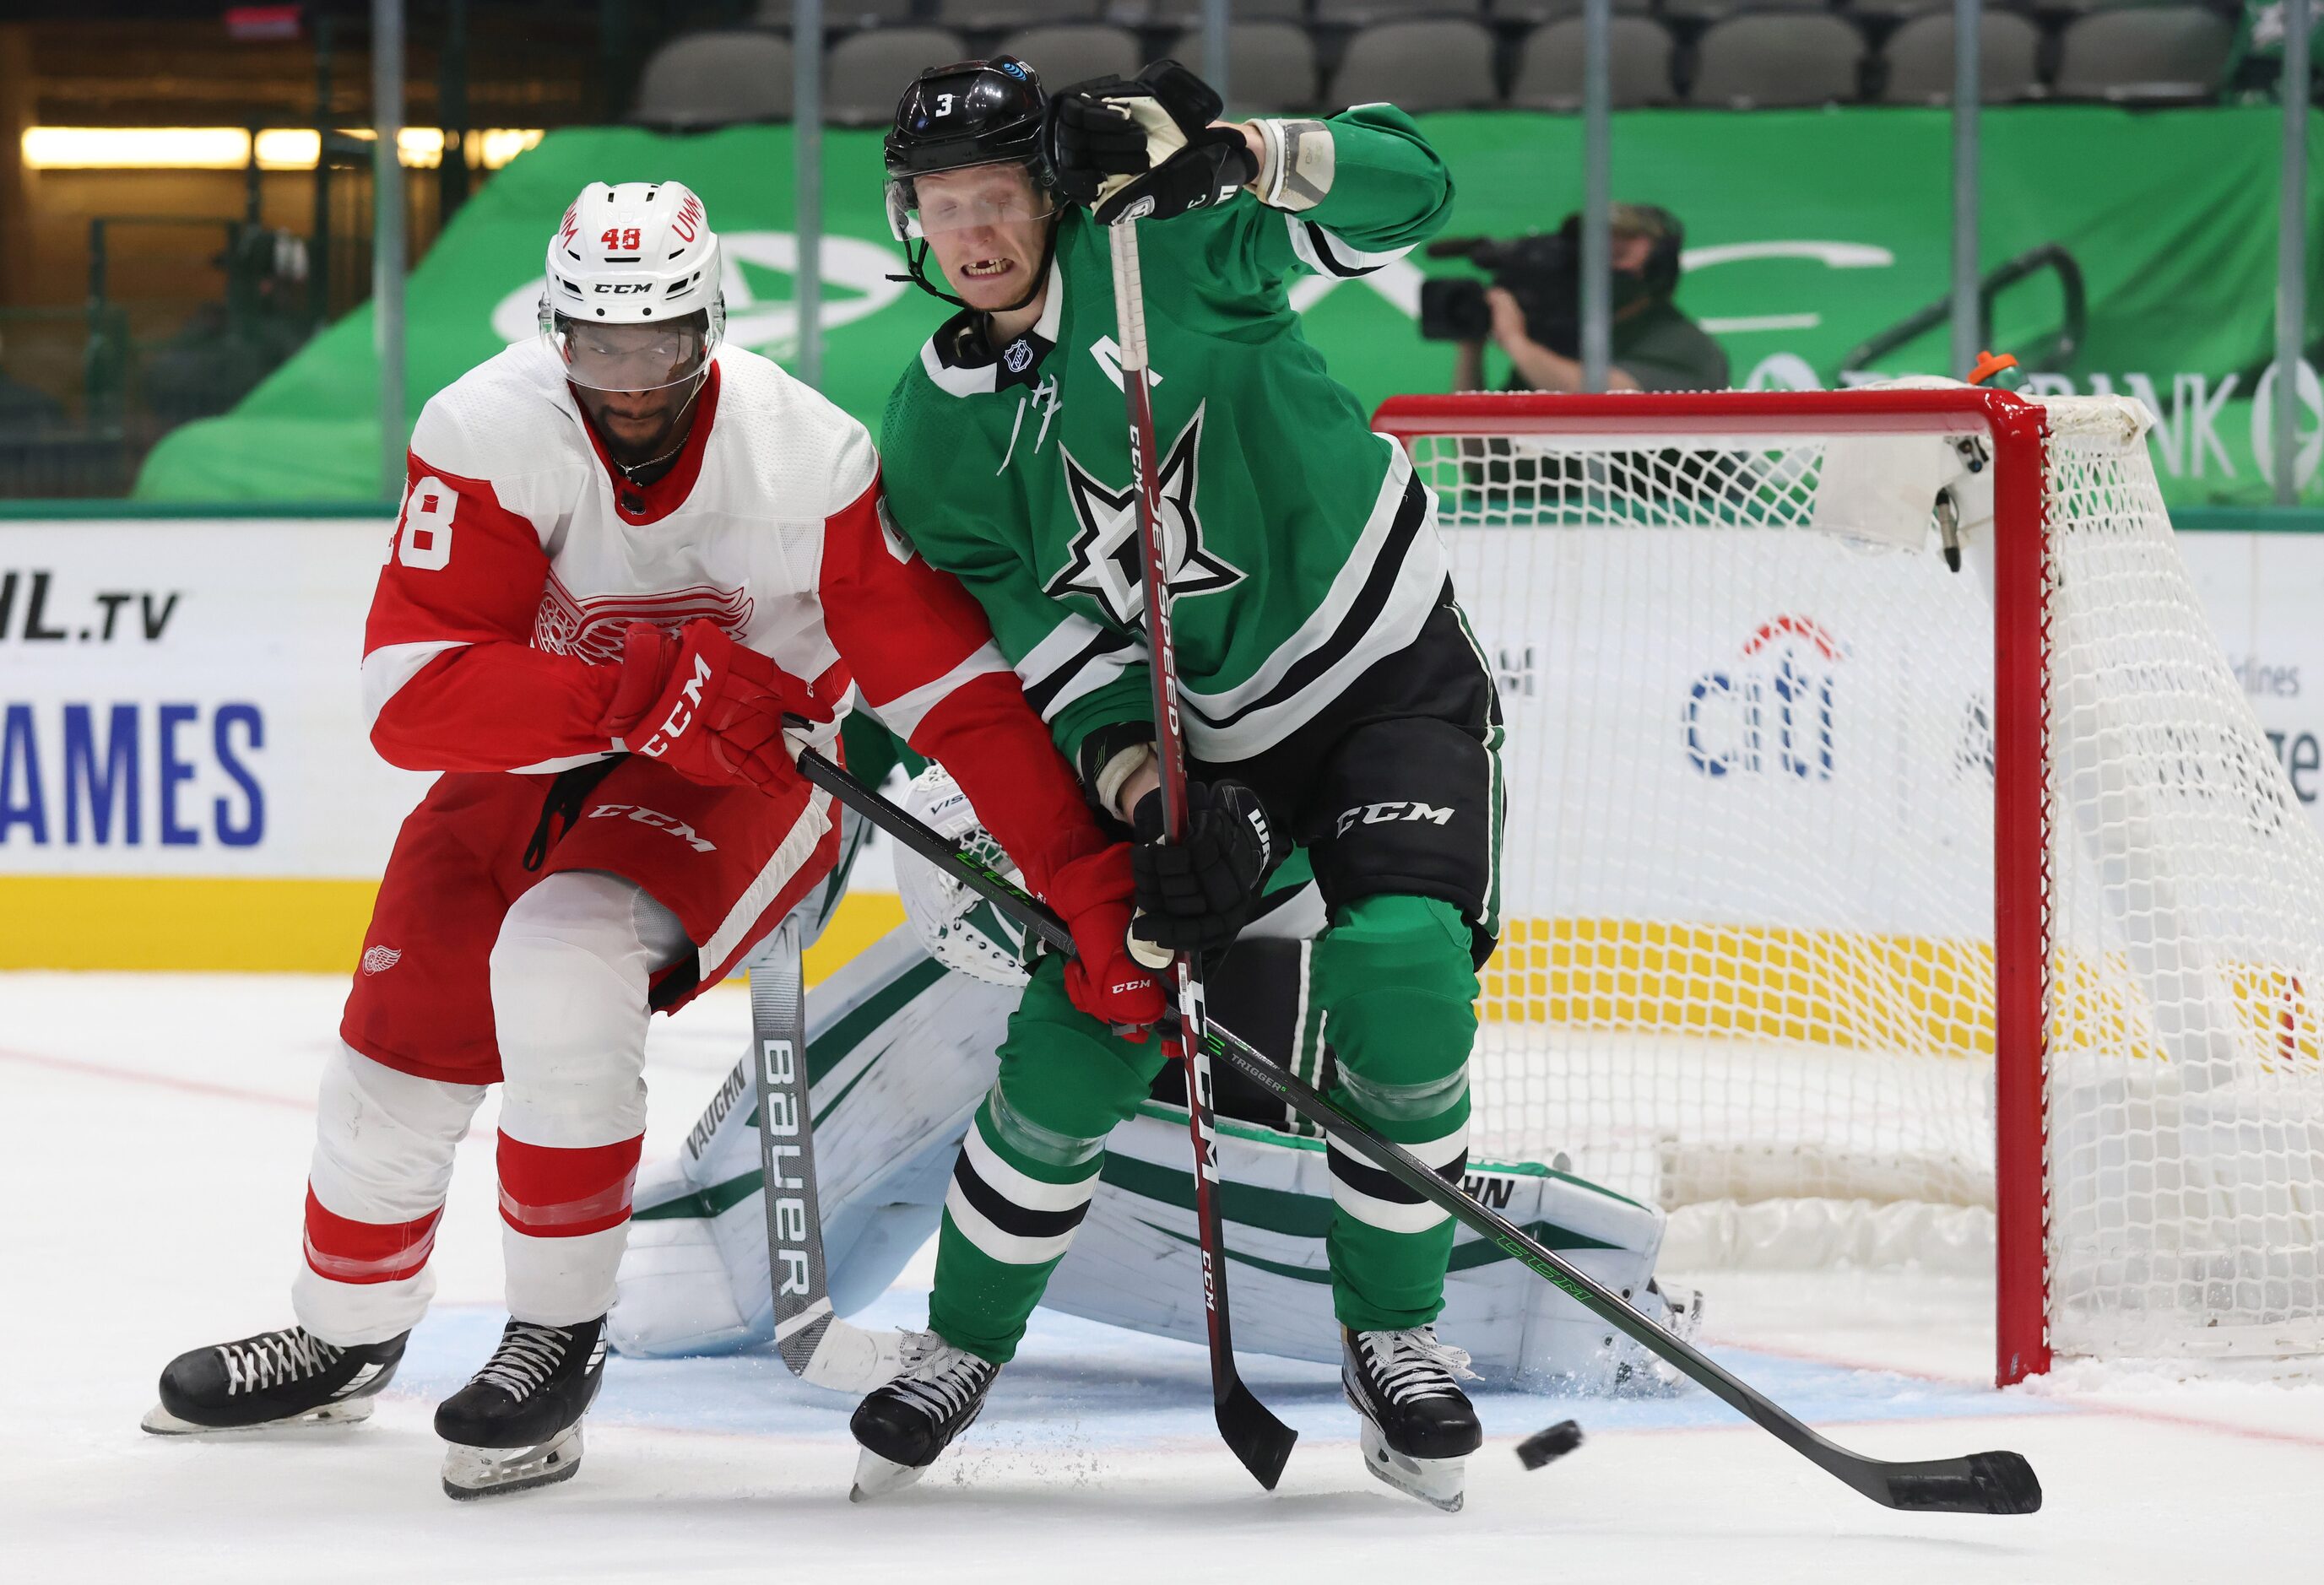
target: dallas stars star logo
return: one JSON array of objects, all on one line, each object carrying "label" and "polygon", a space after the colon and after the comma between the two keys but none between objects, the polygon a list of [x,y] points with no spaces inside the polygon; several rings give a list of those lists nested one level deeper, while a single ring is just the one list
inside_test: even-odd
[{"label": "dallas stars star logo", "polygon": [[[1140,628],[1144,620],[1135,484],[1117,492],[1105,486],[1066,451],[1062,452],[1070,502],[1080,526],[1068,549],[1068,563],[1044,585],[1052,597],[1077,592],[1093,597],[1119,625]],[[1233,586],[1247,575],[1204,548],[1196,507],[1197,456],[1206,403],[1196,411],[1171,446],[1160,469],[1158,527],[1174,598],[1210,594]]]}]

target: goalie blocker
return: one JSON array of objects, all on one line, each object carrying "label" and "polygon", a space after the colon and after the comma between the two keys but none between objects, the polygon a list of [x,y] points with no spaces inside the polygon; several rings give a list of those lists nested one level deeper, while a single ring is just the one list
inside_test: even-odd
[{"label": "goalie blocker", "polygon": [[[831,1301],[845,1315],[878,1296],[936,1229],[963,1137],[991,1083],[1024,948],[1013,927],[908,854],[898,859],[910,923],[884,937],[808,996],[807,1056],[816,1107],[816,1149]],[[761,1183],[747,1060],[718,1088],[678,1157],[642,1173],[610,1332],[617,1350],[638,1358],[724,1353],[762,1344],[773,1337]],[[1044,1295],[1049,1309],[1197,1343],[1205,1328],[1182,1100],[1174,1066],[1139,1113],[1117,1128],[1079,1234]],[[1339,1359],[1324,1239],[1333,1208],[1332,1177],[1322,1139],[1289,1129],[1277,1102],[1221,1074],[1221,1170],[1231,1184],[1239,1348],[1325,1363]],[[1469,1350],[1481,1376],[1501,1384],[1561,1380],[1591,1391],[1649,1378],[1645,1353],[1464,1230],[1453,1249],[1443,1326]],[[1463,1186],[1654,1315],[1692,1329],[1694,1305],[1674,1314],[1651,1278],[1665,1222],[1661,1212],[1538,1163],[1471,1164]],[[1210,1001],[1219,1014],[1310,1080],[1330,1083],[1330,1063],[1305,992],[1306,937],[1322,923],[1321,901],[1295,856],[1255,922],[1211,977]],[[915,809],[954,838],[977,841],[973,814],[938,769],[914,785]]]}]

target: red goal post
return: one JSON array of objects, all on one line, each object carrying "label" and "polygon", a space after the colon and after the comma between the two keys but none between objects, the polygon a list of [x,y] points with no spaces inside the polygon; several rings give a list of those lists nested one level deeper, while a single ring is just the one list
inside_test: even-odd
[{"label": "red goal post", "polygon": [[[2239,790],[2274,766],[2238,689],[2214,700],[2216,648],[2194,609],[2145,455],[2144,411],[2113,398],[2051,401],[1933,382],[1845,392],[1403,396],[1374,415],[1436,494],[1457,585],[1485,646],[1524,677],[1508,737],[1509,853],[1531,865],[1531,940],[1517,935],[1525,990],[1480,1036],[1480,1114],[1503,1092],[1526,1099],[1486,1130],[1506,1145],[1563,1150],[1566,1116],[1602,1115],[1609,1160],[1649,1138],[1659,1157],[1625,1193],[1672,1185],[1700,1143],[1744,1184],[1796,1169],[1801,1192],[1863,1199],[1868,1175],[1935,1172],[1961,1136],[1897,1139],[1897,1120],[1980,1110],[1937,1056],[1989,1063],[1991,1196],[1999,1382],[2048,1370],[2054,1342],[2075,1353],[2218,1353],[2219,1308],[2244,1351],[2324,1349],[2324,1305],[2310,1249],[2324,1182],[2324,1069],[2310,1032],[2253,1054],[2251,998],[2324,968],[2324,926],[2305,914],[2190,967],[2190,920],[2219,917],[2203,856],[2223,786],[2264,803],[2247,862],[2324,877],[2324,853],[2285,788]],[[1704,751],[1653,693],[1570,728],[1577,689],[1627,688],[1732,613],[1789,611],[1807,599],[1851,613],[1836,654],[1882,669],[1895,721],[1868,727],[1872,707],[1809,665],[1741,681],[1699,660],[1688,712],[1736,697],[1745,753]],[[1918,898],[1891,873],[1927,863],[1918,832],[1882,834],[1871,805],[1908,802],[1944,772],[1889,768],[1850,812],[1851,747],[1920,733],[1922,716],[1975,715],[1990,700],[1989,896],[1935,864]],[[1756,895],[1747,876],[1694,911],[1663,871],[1727,872],[1710,835],[1821,825],[1864,871],[1827,875],[1826,901],[1803,906],[1793,879],[1827,861],[1811,849],[1769,860],[1779,878]],[[2074,600],[2100,599],[2123,556],[2137,560],[2142,611],[2157,590],[2187,604],[2151,642],[2204,692],[2196,710],[2176,679],[2116,696],[2123,660],[2149,639],[2107,634],[2104,609],[2055,610],[2063,545]],[[1941,566],[1946,512],[1960,521],[1991,630],[1960,671],[1931,611],[1968,612]],[[2184,1162],[2259,1103],[2310,1129],[2313,1139],[2232,1162]],[[1966,1030],[1969,1000],[1990,1025],[1935,1038],[1860,1036],[1892,1000],[1927,997]],[[2187,776],[2107,761],[2176,741],[2190,710],[2209,760]],[[2203,1178],[2209,1202],[2154,1210],[2153,1173]],[[1796,752],[1794,707],[1820,687],[1821,749]],[[1781,711],[1781,768],[1762,769],[1768,711]],[[1894,1091],[1868,1100],[1865,1076],[1895,1052]],[[2106,922],[2116,897],[2134,898],[2128,926]],[[1850,889],[1898,894],[1868,913]],[[1583,1036],[1553,1027],[1581,1008]],[[1628,881],[1609,852],[1638,854]],[[1684,1046],[1711,1051],[1703,1079]],[[2190,1089],[2205,1062],[2223,1076]],[[2256,1222],[2232,1208],[2258,1195]]]}]

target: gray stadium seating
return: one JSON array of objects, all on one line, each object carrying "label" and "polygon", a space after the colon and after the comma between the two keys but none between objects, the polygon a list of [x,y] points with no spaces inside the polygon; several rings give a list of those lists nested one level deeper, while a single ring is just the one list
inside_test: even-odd
[{"label": "gray stadium seating", "polygon": [[1314,17],[1318,23],[1343,25],[1366,25],[1421,17],[1481,14],[1484,0],[1314,0]]},{"label": "gray stadium seating", "polygon": [[[1582,103],[1583,20],[1573,18],[1540,26],[1524,40],[1509,96],[1512,106],[1569,111]],[[1609,99],[1614,109],[1674,101],[1676,96],[1671,74],[1673,42],[1662,24],[1647,17],[1618,14],[1609,20]]]},{"label": "gray stadium seating", "polygon": [[[1228,98],[1232,111],[1268,113],[1310,108],[1321,102],[1320,78],[1314,40],[1304,28],[1285,22],[1244,22],[1232,24],[1228,31]],[[1198,29],[1181,33],[1171,47],[1170,56],[1200,71],[1203,60],[1203,36]]]},{"label": "gray stadium seating", "polygon": [[637,124],[676,130],[691,130],[740,123],[787,119],[793,109],[793,58],[790,41],[770,32],[737,30],[689,33],[672,39],[654,53],[643,69],[630,120]]},{"label": "gray stadium seating", "polygon": [[830,121],[842,125],[881,125],[891,121],[899,99],[920,70],[968,59],[965,43],[955,32],[933,28],[893,28],[853,34],[835,41],[825,59],[825,111]]},{"label": "gray stadium seating", "polygon": [[[1266,21],[1300,21],[1305,15],[1304,0],[1230,0],[1231,22],[1235,23]],[[1203,0],[1154,0],[1146,9],[1146,20],[1154,24],[1198,25],[1202,20]],[[1108,9],[1117,20],[1129,20],[1130,5],[1118,4]],[[1191,64],[1193,57],[1177,57]]]},{"label": "gray stadium seating", "polygon": [[[823,17],[825,29],[856,29],[882,25],[901,25],[912,20],[913,0],[825,0]],[[793,20],[793,0],[761,0],[754,19],[760,26],[789,29]]]},{"label": "gray stadium seating", "polygon": [[[1897,22],[1931,13],[1935,9],[1942,7],[1942,0],[1839,0],[1838,10],[1859,21],[1882,22]],[[1998,14],[1998,7],[1988,4],[1985,9],[1987,16]]]},{"label": "gray stadium seating", "polygon": [[2180,100],[2207,97],[2219,89],[2233,36],[2230,24],[2217,14],[2195,5],[2099,11],[2077,18],[2067,25],[2061,40],[2055,90],[2061,97],[2135,100]]},{"label": "gray stadium seating", "polygon": [[1479,23],[1458,18],[1388,23],[1360,32],[1351,39],[1330,91],[1333,102],[1346,105],[1388,101],[1414,112],[1481,106],[1496,103],[1492,35]]},{"label": "gray stadium seating", "polygon": [[1126,28],[1092,23],[1032,27],[1008,36],[999,46],[1000,52],[1013,55],[1029,63],[1039,73],[1045,86],[1052,89],[1095,77],[1112,75],[1132,78],[1143,64],[1138,38]]},{"label": "gray stadium seating", "polygon": [[1715,22],[1743,14],[1757,14],[1774,12],[1823,12],[1829,10],[1828,0],[1661,0],[1660,14],[1675,21]]},{"label": "gray stadium seating", "polygon": [[940,25],[967,31],[989,31],[1024,28],[1052,23],[1099,20],[1102,0],[936,0],[934,19]]},{"label": "gray stadium seating", "polygon": [[1858,98],[1864,51],[1863,38],[1850,23],[1831,14],[1743,15],[1713,24],[1699,41],[1696,68],[1689,98],[1696,105],[1761,107],[1803,106]]},{"label": "gray stadium seating", "polygon": [[[1499,23],[1543,23],[1581,17],[1584,8],[1584,0],[1490,0],[1491,19]],[[1652,0],[1613,0],[1613,14],[1644,15],[1653,9]]]},{"label": "gray stadium seating", "polygon": [[[1906,22],[1889,37],[1883,51],[1888,69],[1881,98],[1890,104],[1941,104],[1951,101],[1954,78],[1955,24],[1950,14],[1923,14]],[[2007,102],[2037,97],[2041,90],[2038,71],[2039,32],[2030,21],[2011,13],[1986,12],[1979,31],[1979,97],[1986,103]]]}]

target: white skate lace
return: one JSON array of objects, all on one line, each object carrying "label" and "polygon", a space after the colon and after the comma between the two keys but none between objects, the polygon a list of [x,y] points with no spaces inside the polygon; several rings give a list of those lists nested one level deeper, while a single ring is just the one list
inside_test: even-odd
[{"label": "white skate lace", "polygon": [[570,1338],[569,1330],[512,1321],[493,1357],[473,1379],[473,1385],[497,1386],[521,1402],[540,1387],[565,1360]]},{"label": "white skate lace", "polygon": [[345,1351],[294,1327],[218,1347],[226,1370],[228,1396],[262,1391],[320,1373],[338,1359]]},{"label": "white skate lace", "polygon": [[1360,1332],[1357,1339],[1371,1374],[1390,1400],[1401,1405],[1423,1398],[1458,1393],[1457,1379],[1474,1378],[1468,1352],[1436,1340],[1431,1326],[1406,1330]]},{"label": "white skate lace", "polygon": [[904,1332],[899,1351],[906,1371],[884,1388],[938,1422],[948,1421],[973,1402],[992,1368],[985,1360],[945,1344],[932,1332]]}]

